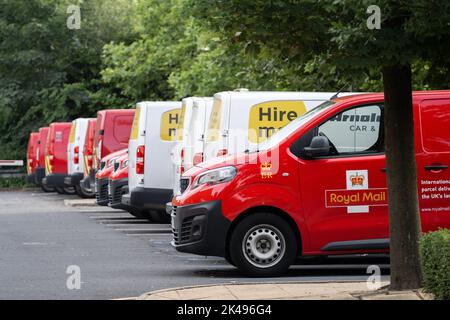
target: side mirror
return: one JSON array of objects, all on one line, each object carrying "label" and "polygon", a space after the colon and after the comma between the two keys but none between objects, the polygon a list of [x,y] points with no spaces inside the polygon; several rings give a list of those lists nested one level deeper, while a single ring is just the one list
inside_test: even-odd
[{"label": "side mirror", "polygon": [[305,147],[304,150],[305,155],[309,158],[314,158],[324,156],[326,156],[330,154],[330,143],[327,137],[323,136],[314,136],[309,147]]}]

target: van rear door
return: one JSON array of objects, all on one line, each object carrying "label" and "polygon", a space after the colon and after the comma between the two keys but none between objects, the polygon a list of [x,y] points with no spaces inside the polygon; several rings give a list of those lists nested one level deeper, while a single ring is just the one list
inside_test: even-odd
[{"label": "van rear door", "polygon": [[419,201],[421,213],[422,227],[424,232],[435,230],[440,227],[450,228],[450,122],[450,99],[426,99],[421,101],[419,105],[420,129],[416,131],[416,140],[421,140],[416,143],[417,155],[416,159],[417,163]]}]

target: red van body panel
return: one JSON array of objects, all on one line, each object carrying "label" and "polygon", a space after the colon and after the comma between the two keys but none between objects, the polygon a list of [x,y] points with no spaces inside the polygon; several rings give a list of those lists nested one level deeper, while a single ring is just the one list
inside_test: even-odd
[{"label": "red van body panel", "polygon": [[[356,107],[375,106],[383,112],[384,94],[366,94],[336,99],[335,104],[326,108],[270,149],[253,153],[222,157],[210,162],[202,163],[186,172],[182,178],[189,181],[184,193],[175,197],[172,202],[174,209],[173,230],[181,230],[183,217],[194,218],[196,212],[210,216],[221,215],[222,221],[214,220],[215,227],[208,223],[204,230],[203,240],[178,244],[179,238],[174,233],[174,246],[181,252],[226,256],[228,233],[243,216],[254,211],[269,211],[285,216],[294,223],[301,238],[300,255],[315,255],[377,253],[388,252],[389,230],[387,203],[386,166],[384,152],[358,155],[307,159],[294,155],[292,149],[293,144],[320,125],[334,120],[336,116]],[[416,156],[420,213],[423,232],[450,227],[450,129],[450,91],[413,92],[415,150]],[[238,172],[232,181],[213,185],[205,184],[193,187],[193,181],[201,174],[209,170],[227,166],[234,166]],[[267,162],[275,154],[279,154],[278,161]],[[367,247],[359,249],[356,244]],[[210,212],[213,206],[217,212]],[[219,249],[214,248],[213,241]]]},{"label": "red van body panel", "polygon": [[39,128],[39,137],[36,157],[37,159],[37,167],[40,168],[45,168],[45,152],[47,143],[47,139],[49,128],[50,127]]},{"label": "red van body panel", "polygon": [[89,171],[92,169],[93,159],[93,149],[95,130],[97,119],[90,119],[88,122],[87,131],[86,133],[83,151],[83,161],[85,162],[84,169],[84,175],[85,177],[89,175]]},{"label": "red van body panel", "polygon": [[[52,123],[49,130],[47,139],[47,143],[45,152],[46,160],[46,174],[67,174],[67,149],[72,123],[70,122],[66,122],[64,123]],[[53,161],[51,161],[51,157],[53,157]]]},{"label": "red van body panel", "polygon": [[95,175],[95,189],[96,201],[98,205],[102,205],[104,206],[108,205],[109,199],[108,189],[109,179],[110,175],[114,172],[114,164],[111,160],[120,158],[128,153],[128,148],[121,150],[111,153],[103,158],[102,157],[101,164],[101,169],[98,170]]},{"label": "red van body panel", "polygon": [[34,174],[37,167],[37,158],[36,160],[38,142],[39,138],[39,134],[38,132],[34,132],[30,134],[28,142],[27,151],[27,171],[28,175],[30,175]]},{"label": "red van body panel", "polygon": [[113,109],[111,110],[102,110],[97,113],[97,120],[94,138],[94,143],[93,147],[94,155],[93,167],[96,171],[100,165],[100,160],[111,153],[128,147],[128,143],[131,132],[131,129],[134,118],[135,109]]}]

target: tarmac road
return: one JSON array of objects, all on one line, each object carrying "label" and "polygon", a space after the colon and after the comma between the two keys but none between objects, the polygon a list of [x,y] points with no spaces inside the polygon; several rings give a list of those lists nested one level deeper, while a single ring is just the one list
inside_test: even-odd
[{"label": "tarmac road", "polygon": [[[171,235],[169,225],[152,224],[143,220],[138,220],[125,212],[104,207],[65,207],[64,199],[77,197],[37,191],[1,191],[0,199],[0,299],[107,299],[137,296],[145,292],[167,288],[205,284],[245,282],[297,281],[365,281],[369,276],[366,272],[367,266],[374,264],[381,265],[384,280],[388,280],[388,259],[384,257],[331,258],[323,260],[307,260],[291,268],[287,275],[279,278],[256,279],[242,277],[235,268],[227,264],[223,259],[211,257],[203,257],[179,253],[170,246]],[[81,289],[68,290],[67,281],[70,276],[67,272],[69,266],[76,266],[80,268]]]}]

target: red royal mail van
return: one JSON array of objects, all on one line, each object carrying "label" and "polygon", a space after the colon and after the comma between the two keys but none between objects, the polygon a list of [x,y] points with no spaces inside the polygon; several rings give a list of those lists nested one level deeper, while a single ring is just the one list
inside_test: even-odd
[{"label": "red royal mail van", "polygon": [[[182,194],[173,199],[172,226],[174,233],[173,245],[179,251],[204,255],[223,256],[247,275],[270,276],[285,272],[298,256],[374,253],[386,253],[389,249],[389,235],[383,128],[383,94],[364,94],[326,102],[287,125],[266,142],[245,153],[202,163],[186,172],[181,178]],[[425,233],[442,227],[450,228],[450,120],[450,91],[413,92],[415,149],[417,165],[419,200],[422,229]]]},{"label": "red royal mail van", "polygon": [[99,170],[101,159],[113,152],[128,148],[128,143],[135,112],[135,109],[112,109],[110,110],[102,110],[97,113],[97,118],[93,144],[93,158],[92,169],[90,173],[90,180],[92,189],[94,189],[96,171]]},{"label": "red royal mail van", "polygon": [[49,128],[45,153],[45,177],[41,182],[46,186],[53,186],[58,193],[68,193],[72,194],[76,192],[73,187],[69,187],[65,185],[64,180],[68,175],[67,168],[67,147],[72,124],[71,122],[65,122],[63,123],[52,123]]},{"label": "red royal mail van", "polygon": [[55,191],[53,187],[44,185],[43,186],[42,181],[45,177],[45,152],[49,127],[44,127],[39,129],[39,133],[38,144],[36,151],[36,162],[35,179],[35,183],[41,187],[43,191],[48,192],[53,192]]},{"label": "red royal mail van", "polygon": [[35,173],[37,162],[36,155],[36,151],[38,144],[39,137],[39,133],[38,132],[34,132],[30,134],[28,142],[27,151],[27,182],[31,183],[35,183]]},{"label": "red royal mail van", "polygon": [[108,155],[101,159],[99,170],[95,173],[95,186],[96,204],[103,206],[107,206],[109,202],[108,185],[110,175],[114,172],[115,165],[121,157],[128,154],[128,149],[124,149],[111,153]]}]

